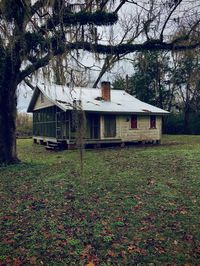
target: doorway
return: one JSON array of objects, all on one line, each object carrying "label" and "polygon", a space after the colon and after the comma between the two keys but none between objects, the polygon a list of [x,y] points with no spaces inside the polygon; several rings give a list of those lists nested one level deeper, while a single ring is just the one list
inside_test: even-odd
[{"label": "doorway", "polygon": [[98,114],[87,114],[86,117],[87,122],[86,137],[89,139],[99,139],[100,137],[100,115]]},{"label": "doorway", "polygon": [[104,118],[104,136],[107,137],[116,137],[116,116],[114,115],[105,115]]}]

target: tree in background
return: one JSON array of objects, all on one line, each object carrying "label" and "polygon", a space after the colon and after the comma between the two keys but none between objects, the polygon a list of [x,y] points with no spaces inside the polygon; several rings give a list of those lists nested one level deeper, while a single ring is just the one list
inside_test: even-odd
[{"label": "tree in background", "polygon": [[32,136],[32,116],[31,116],[26,113],[19,113],[17,114],[16,125],[17,137],[28,137]]},{"label": "tree in background", "polygon": [[[52,65],[52,70],[58,71],[68,67],[69,56],[76,59],[79,57],[79,49],[94,53],[107,55],[112,57],[114,55],[117,60],[120,55],[138,51],[157,50],[168,50],[178,51],[186,49],[193,49],[199,45],[199,38],[191,38],[191,34],[196,30],[200,21],[196,20],[186,24],[187,32],[181,38],[169,39],[167,35],[167,26],[173,22],[173,32],[179,28],[180,15],[177,23],[177,9],[189,2],[181,0],[177,1],[168,0],[164,2],[151,0],[147,6],[145,2],[139,4],[134,1],[94,0],[71,1],[59,0],[37,0],[33,1],[29,0],[1,0],[0,3],[0,164],[5,163],[13,163],[18,161],[16,149],[16,112],[17,99],[16,95],[17,85],[31,76],[36,73],[39,69],[47,67],[43,74],[45,78],[50,78],[51,70],[47,66]],[[126,40],[126,36],[118,43],[113,42],[114,36],[106,44],[100,43],[99,36],[103,31],[99,33],[98,30],[104,25],[112,25],[116,23],[118,19],[118,11],[126,4],[130,5],[132,3],[135,8],[133,11],[137,14],[144,13],[138,25],[143,25],[141,30],[139,30],[134,39]],[[190,5],[185,5],[188,12],[193,16]],[[57,64],[51,64],[56,57],[60,58]],[[159,23],[162,17],[162,24]]]},{"label": "tree in background", "polygon": [[200,62],[199,51],[197,50],[195,51],[185,51],[178,54],[174,58],[174,68],[172,81],[176,88],[176,92],[175,94],[177,106],[183,115],[183,123],[184,133],[190,133],[189,125],[190,119],[191,114],[199,113],[200,87]]},{"label": "tree in background", "polygon": [[135,96],[142,101],[146,102],[155,106],[169,110],[169,104],[171,100],[170,88],[169,84],[170,66],[169,60],[170,60],[168,53],[162,52],[155,52],[147,51],[136,54],[135,61],[133,64],[133,74],[127,79],[120,77],[120,76],[114,81],[113,86],[116,89],[126,89],[131,94]]},{"label": "tree in background", "polygon": [[165,53],[159,52],[146,52],[138,54],[136,58],[134,65],[134,74],[131,76],[130,81],[133,89],[133,93],[141,100],[149,103],[158,107],[163,108],[168,110],[168,101],[170,93],[168,83],[168,77],[170,69],[169,68],[169,55]]}]

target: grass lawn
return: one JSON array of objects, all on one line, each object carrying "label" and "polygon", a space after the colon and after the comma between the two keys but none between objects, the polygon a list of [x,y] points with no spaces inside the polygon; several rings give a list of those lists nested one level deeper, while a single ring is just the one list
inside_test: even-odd
[{"label": "grass lawn", "polygon": [[43,146],[33,145],[31,140],[18,140],[18,146],[19,156],[22,161],[19,165],[0,168],[0,265],[91,265],[151,265],[200,265],[200,136],[164,136],[163,145],[150,147],[134,147],[119,149],[86,150],[84,154],[84,172],[82,176],[79,175],[79,156],[77,151],[47,152]]}]

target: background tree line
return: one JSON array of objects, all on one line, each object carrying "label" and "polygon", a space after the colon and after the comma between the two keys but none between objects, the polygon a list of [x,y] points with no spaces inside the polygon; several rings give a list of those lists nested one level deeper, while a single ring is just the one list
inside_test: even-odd
[{"label": "background tree line", "polygon": [[16,120],[16,134],[18,138],[27,138],[32,136],[32,116],[24,112],[18,112]]}]

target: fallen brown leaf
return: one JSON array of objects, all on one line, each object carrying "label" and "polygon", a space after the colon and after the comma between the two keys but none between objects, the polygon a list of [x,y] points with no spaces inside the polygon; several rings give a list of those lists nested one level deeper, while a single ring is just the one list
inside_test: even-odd
[{"label": "fallen brown leaf", "polygon": [[95,266],[94,262],[90,261],[92,262],[90,262],[87,264],[85,265],[88,266]]},{"label": "fallen brown leaf", "polygon": [[22,261],[21,263],[20,259],[16,258],[13,260],[13,266],[18,266],[22,265]]},{"label": "fallen brown leaf", "polygon": [[107,254],[108,254],[108,256],[112,257],[116,257],[116,255],[113,251],[109,250]]},{"label": "fallen brown leaf", "polygon": [[32,258],[31,256],[29,260],[31,265],[36,265],[37,259],[35,256],[32,256]]}]

